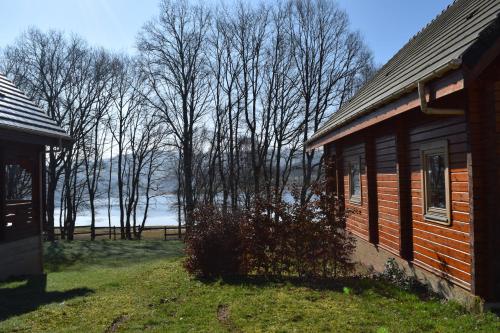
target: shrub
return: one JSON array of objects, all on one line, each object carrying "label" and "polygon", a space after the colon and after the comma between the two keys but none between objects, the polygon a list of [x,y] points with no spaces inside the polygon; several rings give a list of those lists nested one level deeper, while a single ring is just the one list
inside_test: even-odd
[{"label": "shrub", "polygon": [[417,277],[413,275],[408,275],[404,269],[400,267],[395,258],[389,258],[384,267],[384,271],[377,276],[378,278],[388,282],[402,289],[414,292],[425,293],[432,293],[427,286],[419,281]]},{"label": "shrub", "polygon": [[402,288],[408,287],[408,277],[405,271],[400,267],[395,258],[389,258],[387,262],[385,263],[384,267],[384,271],[380,274],[380,278]]},{"label": "shrub", "polygon": [[325,182],[319,182],[312,186],[311,200],[304,204],[300,204],[298,188],[291,191],[295,200],[291,203],[280,200],[276,201],[268,200],[257,200],[253,206],[253,210],[246,221],[247,227],[244,232],[245,248],[245,258],[248,265],[248,270],[267,275],[279,275],[296,274],[302,277],[335,277],[340,274],[345,274],[354,268],[350,259],[355,247],[354,239],[345,229],[346,215],[342,212],[339,199],[332,193],[326,191]]},{"label": "shrub", "polygon": [[355,246],[354,239],[345,229],[345,213],[341,210],[340,201],[334,194],[325,191],[325,182],[319,182],[312,187],[311,200],[305,204],[300,204],[298,189],[292,191],[296,200],[292,203],[281,200],[265,199],[255,199],[249,209],[239,212],[226,212],[210,206],[197,209],[194,215],[194,226],[188,233],[186,248],[188,256],[185,266],[191,274],[206,276],[223,276],[250,273],[269,276],[297,275],[301,277],[326,278],[348,273],[354,267],[351,258]]},{"label": "shrub", "polygon": [[246,273],[243,269],[242,260],[243,256],[242,239],[240,229],[242,218],[240,214],[223,212],[222,210],[213,206],[204,206],[196,208],[192,216],[193,225],[189,230],[186,236],[186,250],[187,258],[184,263],[185,268],[192,274],[201,277],[215,277],[241,275]]}]

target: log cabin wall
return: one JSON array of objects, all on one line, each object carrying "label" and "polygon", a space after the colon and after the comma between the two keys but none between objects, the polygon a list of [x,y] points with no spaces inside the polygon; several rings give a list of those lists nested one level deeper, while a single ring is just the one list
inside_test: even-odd
[{"label": "log cabin wall", "polygon": [[[420,115],[420,117],[414,117],[410,123],[414,124],[409,130],[409,164],[411,175],[411,195],[413,260],[414,264],[450,280],[456,284],[470,290],[471,284],[471,272],[472,252],[470,241],[469,194],[467,160],[467,140],[466,123],[464,117],[439,118]],[[420,147],[425,144],[434,141],[447,141],[448,146],[451,216],[450,225],[444,225],[428,220],[424,217],[422,182],[422,165]]]},{"label": "log cabin wall", "polygon": [[398,189],[397,156],[396,145],[396,136],[392,134],[385,135],[381,134],[375,138],[375,156],[376,182],[377,194],[376,198],[378,214],[378,232],[379,246],[399,256],[400,240],[400,225],[398,213],[399,208]]},{"label": "log cabin wall", "polygon": [[[469,198],[469,175],[467,167],[467,129],[465,117],[461,116],[446,117],[426,116],[418,110],[414,110],[401,117],[406,124],[412,124],[405,130],[408,142],[404,143],[408,161],[398,161],[401,157],[398,153],[397,143],[396,122],[381,125],[372,130],[374,143],[374,165],[376,172],[376,191],[375,206],[370,206],[368,198],[367,137],[366,133],[357,133],[336,144],[343,146],[342,157],[342,167],[346,208],[355,211],[347,217],[347,228],[355,235],[365,241],[372,241],[376,246],[402,258],[402,248],[409,247],[411,253],[409,257],[414,265],[448,280],[467,290],[471,290],[472,277],[472,251],[470,233]],[[421,146],[427,143],[445,140],[448,144],[451,221],[448,226],[424,219],[422,199]],[[403,238],[401,226],[399,169],[405,167],[409,169],[410,204],[406,207],[411,210],[410,237],[407,241]],[[349,161],[361,155],[361,180],[362,198],[361,203],[354,203],[349,200]],[[376,237],[370,237],[370,209],[377,211]],[[456,95],[443,102],[452,105],[463,101],[463,96]]]},{"label": "log cabin wall", "polygon": [[[394,256],[410,267],[451,282],[448,286],[459,286],[463,292],[480,296],[488,302],[498,302],[500,298],[500,221],[500,94],[500,60],[498,56],[479,76],[465,77],[465,89],[433,101],[432,107],[465,109],[465,116],[427,116],[417,108],[333,142],[329,146],[327,153],[334,155],[337,167],[337,192],[344,196],[345,208],[357,211],[347,218],[347,228],[359,238],[365,255],[368,247],[375,249],[370,254],[380,254],[380,249],[384,250],[383,258]],[[446,142],[448,161],[450,216],[449,226],[425,218],[423,204],[422,147],[433,142]],[[361,202],[355,204],[349,200],[350,183],[348,162],[360,155],[361,171]],[[370,234],[373,230],[372,217],[376,217],[376,237]],[[375,257],[361,257],[369,264]],[[375,170],[375,175],[370,178],[370,164]]]},{"label": "log cabin wall", "polygon": [[[330,143],[334,148],[337,164],[337,191],[341,197],[344,192],[345,208],[358,210],[359,214],[349,216],[347,226],[356,235],[369,242],[359,241],[360,257],[367,263],[376,261],[377,268],[384,267],[379,263],[393,255],[407,268],[424,273],[443,285],[452,286],[464,293],[482,296],[487,301],[500,301],[500,186],[500,2],[496,0],[457,0],[424,28],[375,74],[351,100],[340,108],[308,141],[309,149]],[[351,200],[349,196],[351,160],[357,154],[363,154],[362,183],[361,200]],[[428,104],[431,117],[421,112],[420,107],[426,109],[424,104]],[[443,283],[442,277],[454,283]]]}]

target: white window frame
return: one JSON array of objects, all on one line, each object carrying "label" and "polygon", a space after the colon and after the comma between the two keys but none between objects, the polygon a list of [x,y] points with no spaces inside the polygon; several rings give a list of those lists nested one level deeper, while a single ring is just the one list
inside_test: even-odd
[{"label": "white window frame", "polygon": [[[445,225],[451,225],[451,199],[450,188],[449,163],[448,140],[441,140],[439,141],[435,141],[423,144],[420,146],[421,166],[421,182],[423,215],[425,220]],[[436,154],[442,154],[444,158],[444,162],[445,168],[444,172],[445,182],[445,208],[429,207],[428,204],[427,169],[426,157],[430,155],[434,155]]]},{"label": "white window frame", "polygon": [[[362,205],[362,181],[361,156],[354,156],[356,157],[351,157],[347,159],[348,174],[349,188],[349,202],[354,204],[361,205]],[[354,195],[352,189],[353,191],[352,184],[351,167],[355,162],[358,166],[359,174],[359,181],[360,191],[359,195]]]}]

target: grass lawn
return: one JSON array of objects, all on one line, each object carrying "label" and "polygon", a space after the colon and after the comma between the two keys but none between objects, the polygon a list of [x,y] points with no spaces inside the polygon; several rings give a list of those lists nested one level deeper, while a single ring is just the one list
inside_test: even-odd
[{"label": "grass lawn", "polygon": [[182,244],[176,241],[76,241],[72,243],[60,243],[46,247],[47,292],[37,295],[25,281],[16,281],[0,284],[0,332],[240,332],[500,332],[500,319],[494,314],[471,315],[454,303],[444,303],[437,300],[421,300],[417,296],[387,285],[368,280],[347,280],[334,285],[312,288],[293,281],[281,282],[265,282],[256,280],[203,282],[190,278],[182,268]]}]

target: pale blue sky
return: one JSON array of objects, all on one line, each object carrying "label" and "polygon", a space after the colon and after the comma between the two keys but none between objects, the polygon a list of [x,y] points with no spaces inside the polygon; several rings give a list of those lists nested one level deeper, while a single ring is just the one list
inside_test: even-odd
[{"label": "pale blue sky", "polygon": [[[137,33],[144,23],[156,15],[159,0],[0,0],[0,48],[5,47],[30,26],[34,26],[43,30],[54,29],[80,35],[93,45],[105,47],[115,51],[133,52]],[[360,31],[368,45],[374,52],[376,64],[383,64],[417,32],[447,6],[453,0],[338,0],[340,7],[346,10],[350,17],[353,28]]]}]

